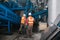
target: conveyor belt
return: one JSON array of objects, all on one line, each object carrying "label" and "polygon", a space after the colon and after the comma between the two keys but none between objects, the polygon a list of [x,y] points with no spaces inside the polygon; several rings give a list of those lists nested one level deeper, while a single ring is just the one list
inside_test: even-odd
[{"label": "conveyor belt", "polygon": [[51,27],[46,29],[46,30],[41,33],[42,35],[41,40],[48,40],[53,33],[58,29],[56,25],[55,25]]},{"label": "conveyor belt", "polygon": [[60,31],[51,39],[52,40],[60,40]]},{"label": "conveyor belt", "polygon": [[40,40],[60,40],[60,28],[59,28],[55,25],[52,27],[48,28],[44,31],[42,32],[42,36]]},{"label": "conveyor belt", "polygon": [[58,39],[59,35],[58,37],[60,30],[58,29],[46,40],[52,40],[56,39],[54,40]]}]

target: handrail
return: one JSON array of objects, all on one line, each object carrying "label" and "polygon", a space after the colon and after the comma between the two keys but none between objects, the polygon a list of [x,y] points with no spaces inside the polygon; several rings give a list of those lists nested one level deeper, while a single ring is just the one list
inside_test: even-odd
[{"label": "handrail", "polygon": [[[13,20],[14,21],[15,20],[15,22],[19,23],[20,20],[19,19],[20,19],[20,16],[18,16],[18,15],[8,9],[9,9],[0,4],[0,8],[2,8],[6,12],[4,13],[4,17],[9,18],[6,20],[11,19],[10,21]],[[2,14],[1,12],[0,14]],[[1,16],[1,15],[0,16]]]},{"label": "handrail", "polygon": [[[5,6],[6,6],[12,10],[16,10],[14,9],[19,10],[25,10],[25,8],[24,8],[20,5],[19,5],[16,3],[12,1],[11,2],[7,2],[1,3]],[[8,7],[8,5],[9,5],[9,6]]]},{"label": "handrail", "polygon": [[48,10],[42,10],[42,11],[34,13],[32,16],[40,15],[48,12]]}]

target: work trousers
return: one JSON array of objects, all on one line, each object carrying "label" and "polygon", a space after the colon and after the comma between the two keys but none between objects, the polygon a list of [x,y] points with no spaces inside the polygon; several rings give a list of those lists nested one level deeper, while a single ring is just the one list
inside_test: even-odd
[{"label": "work trousers", "polygon": [[28,29],[26,30],[28,38],[29,37],[33,36],[32,35],[32,29],[33,27],[32,26],[28,26]]},{"label": "work trousers", "polygon": [[22,32],[22,34],[25,34],[26,32],[24,23],[23,25],[22,23],[19,29],[19,33]]}]

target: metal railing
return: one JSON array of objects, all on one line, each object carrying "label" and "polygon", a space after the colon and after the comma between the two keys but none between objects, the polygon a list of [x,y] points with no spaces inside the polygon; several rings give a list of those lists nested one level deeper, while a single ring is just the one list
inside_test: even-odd
[{"label": "metal railing", "polygon": [[13,12],[11,11],[7,8],[0,4],[0,17],[1,17],[6,20],[8,20],[14,22],[19,23],[20,19],[20,16],[19,16]]}]

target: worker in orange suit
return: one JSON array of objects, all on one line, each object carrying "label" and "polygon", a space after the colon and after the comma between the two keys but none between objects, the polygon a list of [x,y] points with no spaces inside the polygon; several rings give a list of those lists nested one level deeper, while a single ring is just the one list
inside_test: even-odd
[{"label": "worker in orange suit", "polygon": [[34,22],[34,19],[31,15],[31,13],[29,13],[29,17],[27,18],[28,22],[28,24],[27,35],[30,37],[32,37],[32,30]]},{"label": "worker in orange suit", "polygon": [[22,31],[24,35],[25,23],[26,19],[26,15],[24,13],[23,16],[21,18],[21,25],[19,29],[20,34]]}]

